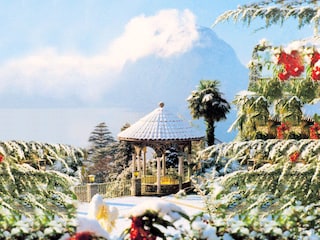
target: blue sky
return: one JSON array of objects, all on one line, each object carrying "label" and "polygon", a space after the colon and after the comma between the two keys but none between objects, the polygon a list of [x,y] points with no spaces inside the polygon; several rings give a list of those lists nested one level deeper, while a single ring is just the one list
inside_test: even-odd
[{"label": "blue sky", "polygon": [[[85,145],[89,134],[100,121],[105,121],[115,135],[120,126],[109,122],[113,111],[108,112],[104,109],[94,107],[100,102],[99,97],[112,86],[112,76],[118,72],[126,61],[135,61],[145,56],[154,54],[170,55],[187,49],[191,44],[193,29],[196,25],[211,27],[216,17],[229,9],[234,9],[239,5],[250,1],[220,0],[112,0],[108,1],[102,0],[24,0],[8,1],[0,1],[0,53],[0,93],[3,97],[0,103],[2,124],[0,128],[1,140],[34,140],[48,142],[58,142],[81,146]],[[312,35],[312,29],[308,26],[301,30],[297,30],[297,23],[291,20],[281,28],[277,26],[257,32],[253,32],[263,22],[257,22],[249,28],[232,22],[220,24],[213,28],[217,35],[233,47],[240,61],[245,65],[250,59],[252,48],[260,39],[265,38],[276,44],[283,44]],[[166,34],[181,28],[190,32],[188,38],[181,36],[175,40],[175,45],[163,49],[161,39],[150,36],[153,28],[163,29]],[[79,99],[79,109],[68,109],[69,99]],[[123,111],[124,117],[130,121],[137,119],[140,114]],[[46,105],[46,98],[54,99],[58,103],[56,106]],[[129,54],[128,48],[132,44],[137,44],[136,52]],[[90,102],[90,109],[81,109],[81,102]],[[34,109],[33,105],[42,106]]]}]

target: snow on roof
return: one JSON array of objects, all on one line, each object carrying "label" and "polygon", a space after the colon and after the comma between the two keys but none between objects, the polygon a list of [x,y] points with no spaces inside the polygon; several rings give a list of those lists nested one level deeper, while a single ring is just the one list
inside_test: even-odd
[{"label": "snow on roof", "polygon": [[142,118],[128,128],[118,134],[118,140],[127,140],[131,141],[138,140],[162,141],[167,140],[198,140],[203,139],[204,135],[193,128],[186,122],[176,116],[172,114],[164,108],[164,104],[160,103],[158,108],[153,111]]}]

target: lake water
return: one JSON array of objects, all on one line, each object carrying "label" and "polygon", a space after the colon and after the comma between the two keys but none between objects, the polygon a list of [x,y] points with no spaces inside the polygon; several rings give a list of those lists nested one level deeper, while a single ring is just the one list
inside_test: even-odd
[{"label": "lake water", "polygon": [[[5,108],[0,110],[0,141],[16,140],[31,141],[36,141],[50,143],[59,143],[72,145],[78,147],[84,147],[88,146],[88,139],[95,126],[104,121],[115,138],[125,123],[132,124],[155,109],[146,109],[146,111],[136,111],[125,108],[18,108]],[[218,122],[215,129],[216,137],[222,141],[231,141],[234,137],[235,133],[227,133],[227,130],[235,118],[235,113],[234,116],[225,121]],[[204,121],[201,119],[197,121],[193,121],[194,126],[204,131]],[[191,117],[186,114],[181,114],[177,113],[177,116],[187,120]]]},{"label": "lake water", "polygon": [[72,146],[84,147],[88,145],[88,139],[95,126],[104,121],[115,138],[122,126],[127,122],[132,124],[146,114],[142,112],[135,112],[122,108],[72,108],[44,109],[32,108],[30,109],[1,109],[0,114],[0,140],[3,141],[12,140],[35,141],[51,143],[60,143],[74,145]]}]

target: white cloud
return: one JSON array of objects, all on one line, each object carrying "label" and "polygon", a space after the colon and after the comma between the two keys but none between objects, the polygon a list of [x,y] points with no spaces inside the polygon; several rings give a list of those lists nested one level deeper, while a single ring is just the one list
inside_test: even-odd
[{"label": "white cloud", "polygon": [[173,9],[160,11],[157,15],[148,17],[144,16],[140,16],[133,19],[127,24],[124,34],[113,42],[110,47],[108,54],[110,62],[110,65],[120,69],[127,61],[135,61],[149,55],[156,55],[160,57],[169,57],[176,54],[183,53],[190,49],[192,45],[198,38],[198,33],[196,27],[195,16],[188,10],[180,11]]},{"label": "white cloud", "polygon": [[198,37],[194,16],[188,9],[181,12],[177,10],[163,10],[156,15],[148,17],[144,16],[139,16],[131,20],[127,25],[123,34],[118,38],[109,46],[107,51],[103,52],[99,55],[91,56],[85,56],[75,53],[61,53],[53,48],[40,49],[29,55],[5,61],[0,67],[0,92],[13,88],[23,94],[32,94],[45,95],[49,94],[55,97],[64,97],[70,95],[75,95],[81,99],[86,100],[96,100],[111,87],[116,79],[115,75],[119,72],[127,61],[135,61],[149,55],[155,55],[161,57],[169,57],[186,51],[191,48],[193,43]]},{"label": "white cloud", "polygon": [[14,88],[19,89],[22,93],[31,95],[36,93],[42,95],[53,94],[57,97],[62,97],[68,94],[81,96],[82,99],[93,99],[100,95],[104,89],[111,86],[112,82],[108,81],[108,74],[106,63],[106,57],[86,57],[76,54],[68,54],[60,55],[53,49],[49,49],[40,50],[31,55],[16,59],[9,60],[0,67],[0,91],[9,88]]}]

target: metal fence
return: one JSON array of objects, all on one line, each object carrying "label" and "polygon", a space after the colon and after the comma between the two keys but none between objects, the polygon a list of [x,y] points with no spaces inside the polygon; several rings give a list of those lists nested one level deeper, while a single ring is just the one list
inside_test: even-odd
[{"label": "metal fence", "polygon": [[[99,194],[107,198],[112,198],[126,196],[130,196],[132,193],[132,188],[133,184],[132,180],[120,180],[122,181],[117,181],[102,183],[92,183],[81,185],[75,186],[74,191],[78,200],[84,202],[90,202],[92,197],[96,194]],[[160,180],[161,188],[165,190],[164,193],[169,194],[177,192],[183,183],[191,183],[186,172],[182,179],[180,184],[178,176],[172,175],[161,176]],[[157,194],[157,177],[154,175],[147,175],[142,177],[139,186],[143,186],[139,194]],[[139,187],[137,185],[135,188]]]},{"label": "metal fence", "polygon": [[130,196],[131,194],[131,187],[132,185],[131,180],[125,180],[123,181],[119,181],[111,182],[107,183],[105,190],[106,191],[105,196],[109,198],[119,197],[124,196]]},{"label": "metal fence", "polygon": [[77,185],[79,186],[75,186],[74,190],[75,194],[76,195],[78,200],[84,202],[88,201],[87,200],[87,196],[88,194],[87,191],[87,187],[88,189],[87,185]]},{"label": "metal fence", "polygon": [[104,197],[112,198],[116,197],[127,196],[131,195],[131,180],[126,180],[124,181],[120,181],[101,183],[94,183],[82,185],[75,186],[74,190],[75,194],[76,195],[78,200],[84,202],[90,202],[92,197],[96,194],[100,194]]}]

